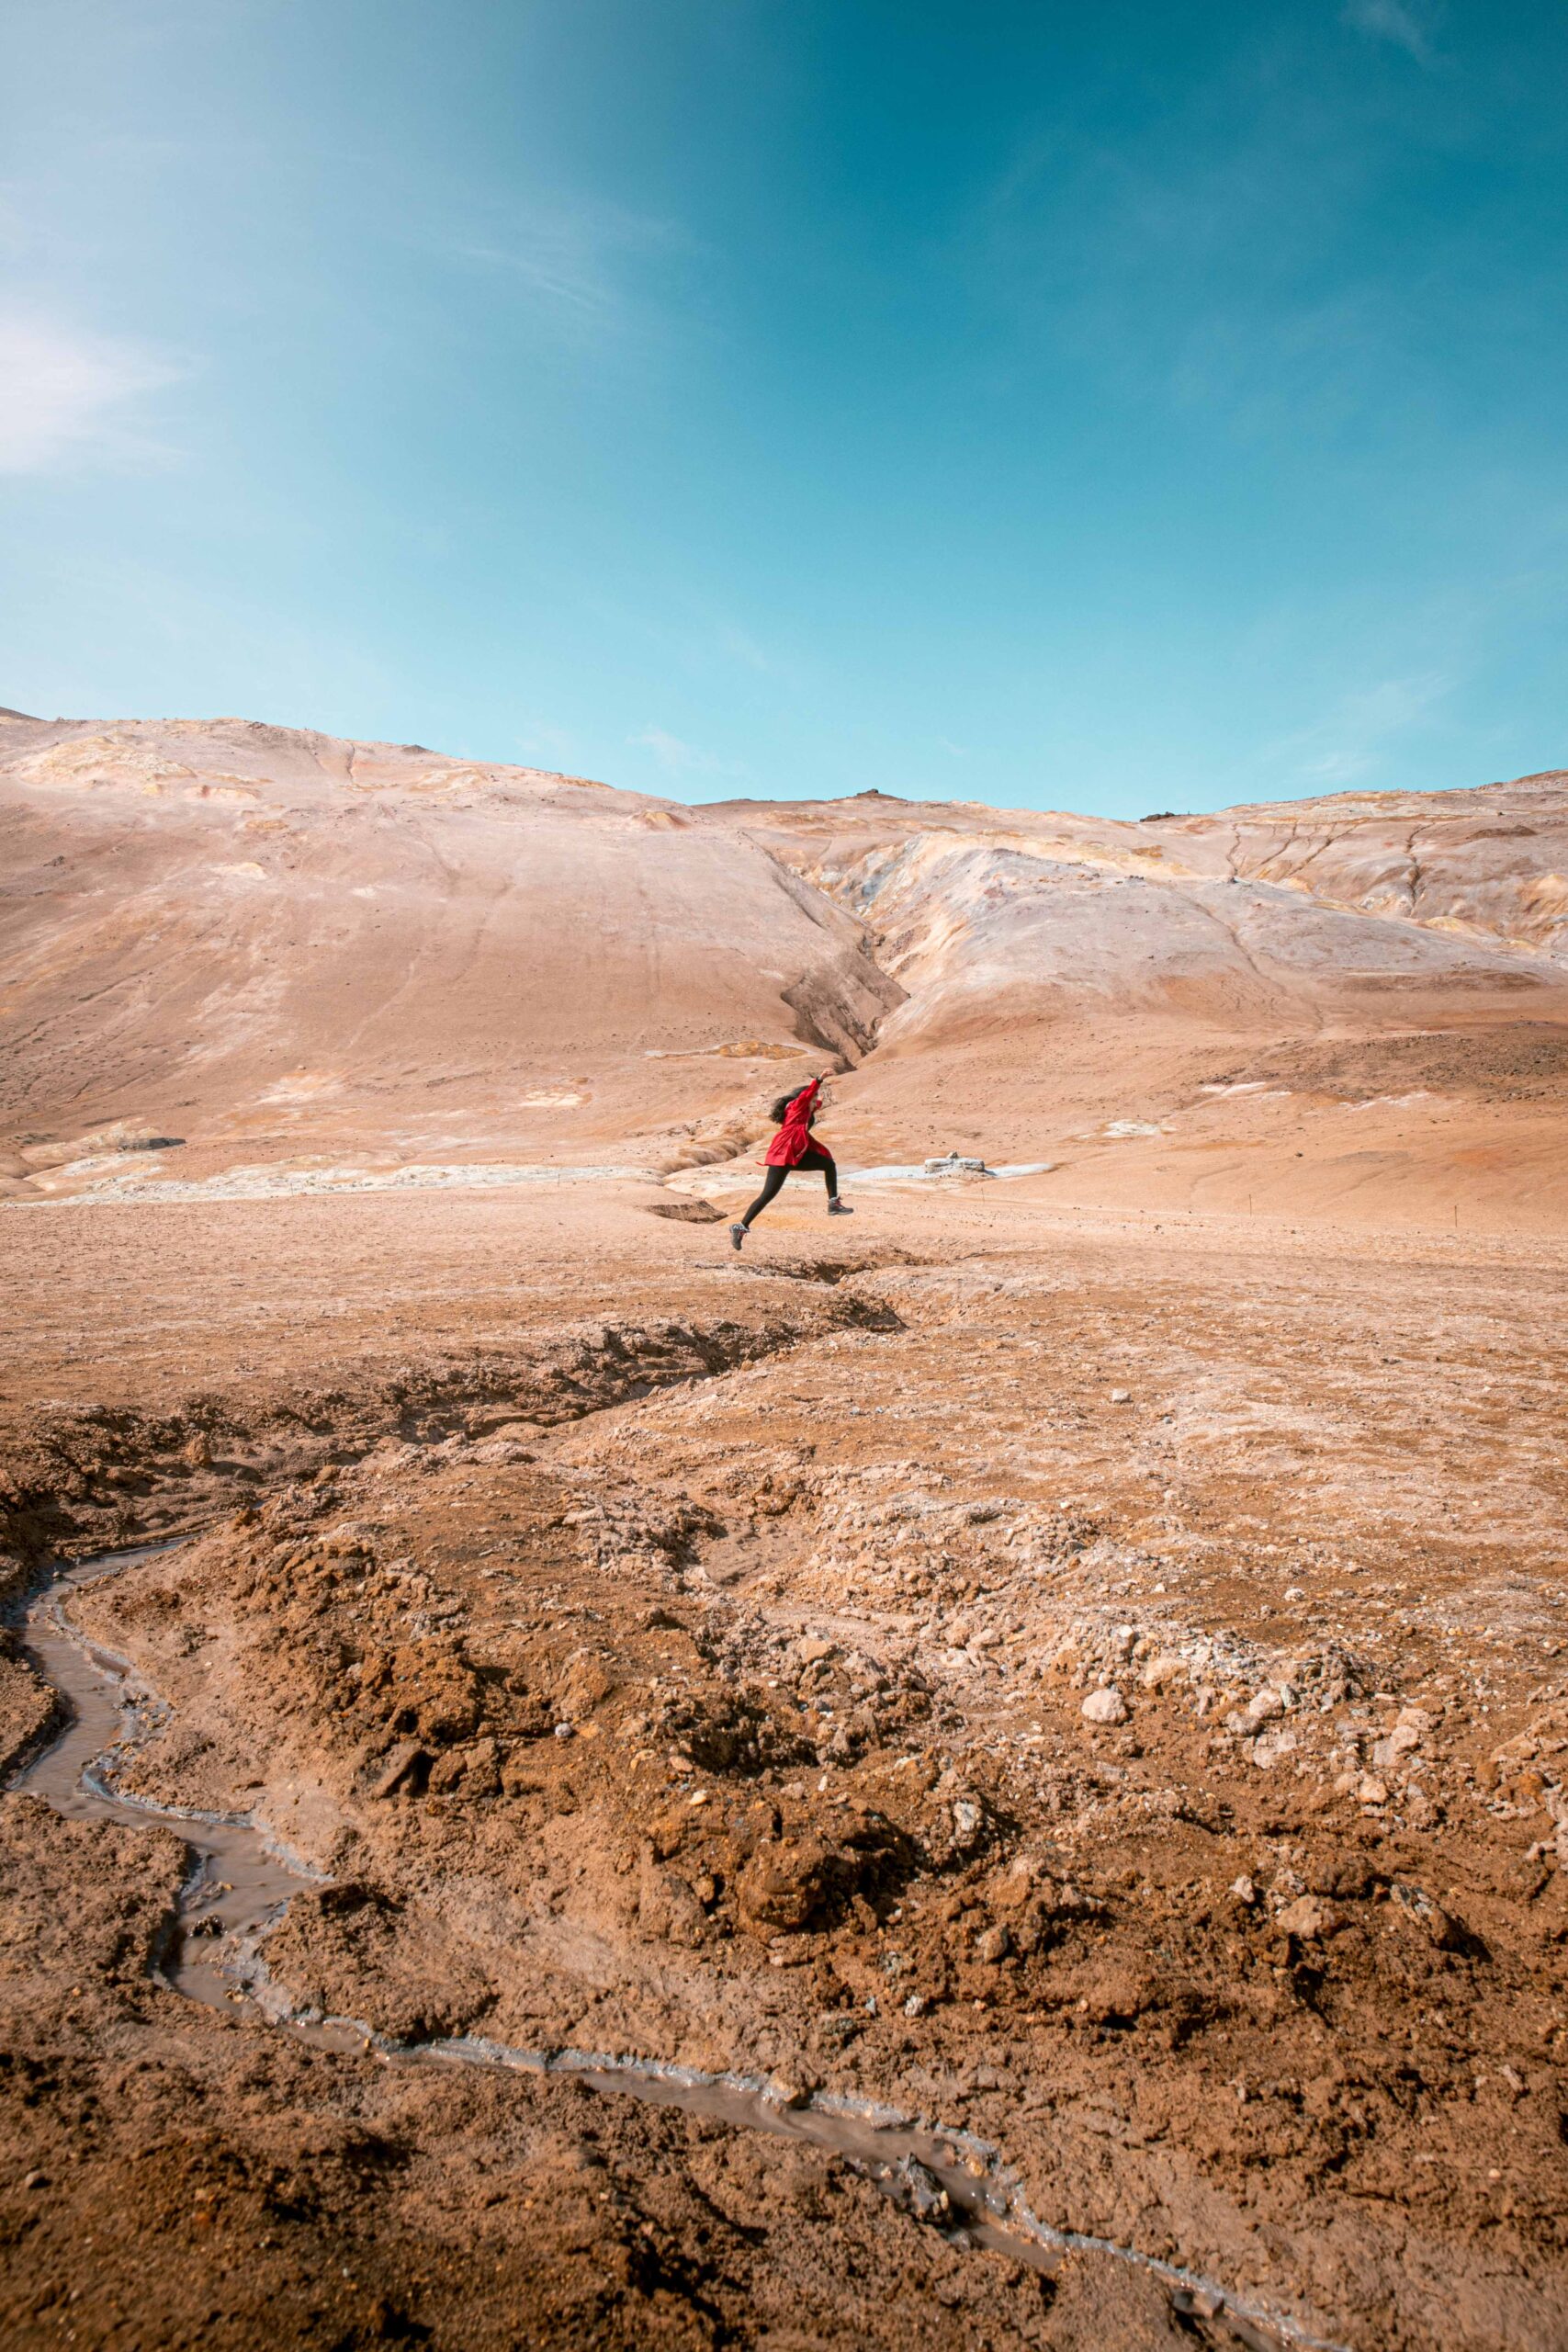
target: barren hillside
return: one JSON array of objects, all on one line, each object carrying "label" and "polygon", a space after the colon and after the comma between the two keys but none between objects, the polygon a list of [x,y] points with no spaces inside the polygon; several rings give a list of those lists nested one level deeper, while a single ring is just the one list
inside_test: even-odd
[{"label": "barren hillside", "polygon": [[354,744],[237,721],[57,725],[2,721],[9,1139],[47,1148],[119,1122],[236,1158],[324,1148],[440,1160],[500,1150],[534,1158],[603,1157],[603,1144],[658,1135],[671,1118],[726,1108],[745,1091],[745,1074],[858,1053],[897,993],[865,956],[863,929],[739,834],[695,826],[684,808],[574,778],[460,763],[409,747]]},{"label": "barren hillside", "polygon": [[998,1162],[1045,1163],[1075,1199],[1238,1204],[1260,1187],[1303,1213],[1360,1198],[1417,1216],[1472,1208],[1554,1223],[1562,1213],[1560,1119],[1568,1084],[1568,780],[1561,772],[1461,793],[1367,795],[1133,823],[890,798],[688,808],[576,779],[238,722],[51,722],[0,719],[8,1048],[1,1141],[24,1194],[126,1182],[119,1145],[180,1138],[137,1167],[135,1182],[212,1182],[235,1168],[452,1169],[501,1162],[657,1170],[728,1159],[764,1129],[769,1097],[811,1066],[840,1068],[834,1139],[849,1164],[899,1163],[955,1147]]}]

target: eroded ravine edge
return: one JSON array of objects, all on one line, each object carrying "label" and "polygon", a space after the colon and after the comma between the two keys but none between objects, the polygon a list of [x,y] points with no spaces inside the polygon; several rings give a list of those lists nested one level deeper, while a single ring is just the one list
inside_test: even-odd
[{"label": "eroded ravine edge", "polygon": [[[897,1329],[893,1310],[816,1272],[812,1275],[809,1308],[795,1280],[761,1313],[582,1319],[505,1343],[423,1352],[376,1365],[346,1367],[310,1383],[259,1382],[243,1399],[226,1391],[197,1392],[162,1410],[93,1403],[43,1403],[6,1440],[9,1457],[0,1487],[0,1598],[19,1589],[15,1577],[62,1555],[107,1554],[192,1523],[278,1482],[355,1464],[387,1438],[430,1445],[453,1437],[470,1443],[520,1421],[543,1433],[688,1382],[710,1379],[847,1330]],[[861,1273],[897,1259],[855,1253],[844,1272]],[[739,1270],[728,1261],[721,1270],[726,1285],[735,1284]],[[795,1269],[789,1260],[766,1270],[786,1279]],[[731,1293],[740,1307],[749,1283]]]},{"label": "eroded ravine edge", "polygon": [[152,1959],[153,1974],[169,1988],[215,2009],[244,2005],[311,2046],[400,2064],[458,2065],[550,2077],[792,2140],[849,2162],[912,2218],[939,2228],[951,2245],[990,2250],[1049,2276],[1068,2254],[1115,2261],[1158,2281],[1179,2313],[1221,2326],[1250,2352],[1348,2352],[1286,2316],[1238,2299],[1204,2275],[1113,2241],[1043,2223],[1021,2198],[1017,2173],[991,2143],[877,2103],[818,2090],[786,2101],[761,2076],[705,2072],[669,2062],[569,2049],[525,2050],[470,2034],[411,2043],[383,2034],[364,2022],[294,2004],[268,1972],[261,1946],[298,1889],[322,1883],[321,1874],[276,1843],[254,1815],[219,1815],[120,1795],[113,1784],[118,1768],[171,1712],[130,1661],[78,1631],[64,1611],[66,1594],[175,1545],[180,1539],[59,1565],[32,1595],[19,1628],[23,1647],[72,1713],[7,1784],[73,1816],[171,1830],[193,1856],[173,1918]]}]

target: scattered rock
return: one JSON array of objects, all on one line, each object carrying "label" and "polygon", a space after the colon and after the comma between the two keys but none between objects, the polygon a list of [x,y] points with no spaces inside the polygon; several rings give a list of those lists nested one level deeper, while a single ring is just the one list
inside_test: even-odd
[{"label": "scattered rock", "polygon": [[913,2155],[907,2155],[895,2169],[889,2184],[897,2202],[918,2219],[931,2222],[945,2220],[952,2210],[948,2193],[935,2175]]},{"label": "scattered rock", "polygon": [[1373,1765],[1380,1770],[1386,1770],[1398,1763],[1401,1759],[1421,1745],[1421,1732],[1413,1724],[1402,1720],[1392,1732],[1373,1744],[1371,1753]]},{"label": "scattered rock", "polygon": [[413,1793],[423,1784],[434,1760],[417,1740],[406,1739],[395,1744],[379,1765],[368,1785],[368,1794],[374,1799],[386,1799],[399,1793]]},{"label": "scattered rock", "polygon": [[1080,1712],[1085,1720],[1097,1725],[1118,1725],[1129,1721],[1130,1711],[1120,1691],[1112,1686],[1105,1686],[1089,1693],[1083,1702]]},{"label": "scattered rock", "polygon": [[644,1854],[638,1891],[638,1921],[646,1934],[688,1949],[702,1944],[709,1932],[706,1915],[694,1887],[677,1872],[657,1868],[650,1849]]},{"label": "scattered rock", "polygon": [[1193,2288],[1180,2287],[1171,2292],[1172,2308],[1184,2316],[1206,2320],[1216,2319],[1225,2308],[1226,2298],[1221,2290],[1206,2286]]},{"label": "scattered rock", "polygon": [[992,1883],[987,1892],[987,1899],[994,1908],[1013,1910],[1026,1905],[1036,1890],[1036,1872],[1033,1865],[1026,1857],[1018,1857],[1005,1874]]},{"label": "scattered rock", "polygon": [[469,1458],[475,1462],[489,1466],[502,1466],[532,1461],[536,1458],[533,1450],[519,1441],[509,1437],[496,1436],[484,1440],[474,1446]]},{"label": "scattered rock", "polygon": [[1396,1883],[1390,1888],[1391,1899],[1401,1916],[1421,1928],[1438,1950],[1461,1949],[1464,1940],[1463,1929],[1455,1918],[1417,1886]]},{"label": "scattered rock", "polygon": [[963,1851],[973,1846],[977,1840],[983,1826],[983,1811],[979,1804],[971,1800],[958,1799],[952,1806],[952,1816],[955,1850]]},{"label": "scattered rock", "polygon": [[1139,1679],[1143,1687],[1151,1690],[1160,1689],[1169,1682],[1181,1679],[1186,1673],[1186,1661],[1176,1653],[1159,1653],[1144,1663]]},{"label": "scattered rock", "polygon": [[798,2109],[808,2105],[813,2086],[808,2082],[793,2075],[774,2074],[768,2082],[762,2094],[768,2105],[785,2110]]},{"label": "scattered rock", "polygon": [[446,1752],[431,1769],[427,1788],[432,1795],[461,1794],[467,1798],[478,1799],[497,1794],[502,1785],[500,1755],[495,1739],[487,1737]]},{"label": "scattered rock", "polygon": [[834,1853],[816,1839],[761,1840],[740,1875],[736,1894],[742,1923],[753,1928],[796,1932],[806,1928],[830,1891],[836,1876]]}]

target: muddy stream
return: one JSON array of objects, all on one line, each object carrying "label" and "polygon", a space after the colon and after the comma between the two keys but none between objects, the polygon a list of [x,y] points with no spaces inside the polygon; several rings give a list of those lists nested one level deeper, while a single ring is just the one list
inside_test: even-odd
[{"label": "muddy stream", "polygon": [[166,1828],[184,1840],[192,1860],[169,1929],[154,1960],[154,1974],[177,1993],[219,2010],[255,2014],[316,2046],[397,2064],[464,2065],[564,2077],[599,2092],[681,2109],[806,2144],[847,2159],[903,2210],[960,2247],[986,2248],[1050,2276],[1067,2254],[1116,2261],[1150,2275],[1212,2344],[1241,2344],[1253,2352],[1346,2352],[1278,2314],[1237,2300],[1207,2278],[1100,2238],[1051,2228],[1030,2212],[999,2152],[976,2138],[872,2103],[821,2092],[786,2102],[761,2077],[703,2073],[663,2062],[570,2050],[518,2050],[471,2034],[413,2044],[397,2041],[355,2020],[297,2007],[269,1976],[260,1947],[295,1892],[325,1878],[272,1839],[255,1817],[217,1815],[125,1797],[115,1785],[125,1762],[170,1712],[125,1660],[75,1630],[67,1611],[72,1593],[173,1545],[164,1543],[60,1566],[31,1600],[18,1629],[27,1652],[66,1704],[65,1727],[10,1781],[71,1818]]}]

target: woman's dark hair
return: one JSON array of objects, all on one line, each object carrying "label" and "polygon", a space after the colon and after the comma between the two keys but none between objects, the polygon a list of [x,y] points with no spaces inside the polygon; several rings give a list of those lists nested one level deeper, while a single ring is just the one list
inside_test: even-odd
[{"label": "woman's dark hair", "polygon": [[806,1089],[802,1087],[788,1094],[780,1097],[773,1103],[770,1115],[775,1125],[782,1125],[794,1102]]}]

